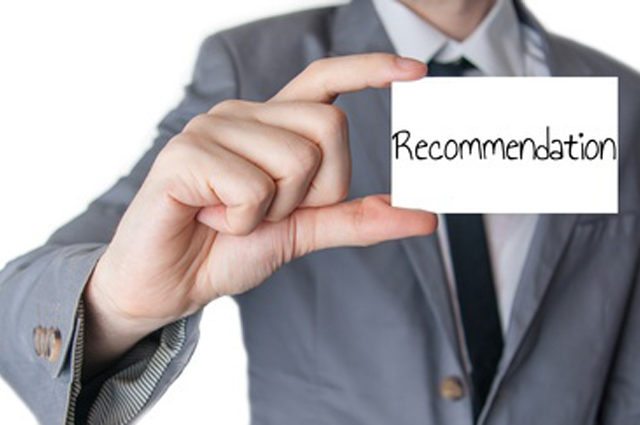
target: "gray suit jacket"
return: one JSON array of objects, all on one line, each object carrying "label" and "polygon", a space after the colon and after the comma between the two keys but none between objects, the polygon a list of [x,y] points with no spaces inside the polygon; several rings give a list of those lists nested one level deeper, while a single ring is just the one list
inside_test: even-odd
[{"label": "gray suit jacket", "polygon": [[[467,425],[472,423],[471,388],[435,235],[381,244],[370,248],[333,249],[315,253],[285,266],[259,288],[236,298],[242,313],[244,338],[249,357],[251,416],[253,424],[440,424]],[[128,176],[91,204],[84,213],[57,231],[45,245],[9,263],[0,276],[0,372],[45,424],[83,422],[120,423],[130,421],[157,400],[185,366],[196,345],[200,313],[169,326],[146,339],[102,376],[81,386],[75,377],[82,359],[82,325],[81,294],[87,278],[159,150],[190,118],[226,98],[267,99],[315,58],[371,51],[393,51],[369,0],[354,0],[351,4],[268,19],[216,34],[203,43],[193,79],[181,104],[162,121],[155,143]],[[620,213],[616,215],[542,215],[522,274],[497,375],[479,422],[488,425],[628,425],[640,423],[640,110],[640,75],[598,52],[549,33],[517,2],[520,18],[541,32],[551,74],[574,76],[606,75],[620,77]],[[368,90],[339,97],[338,102],[350,119],[353,176],[350,197],[389,191],[389,91]],[[567,103],[590,101],[586,93],[584,99],[567,99]]]}]

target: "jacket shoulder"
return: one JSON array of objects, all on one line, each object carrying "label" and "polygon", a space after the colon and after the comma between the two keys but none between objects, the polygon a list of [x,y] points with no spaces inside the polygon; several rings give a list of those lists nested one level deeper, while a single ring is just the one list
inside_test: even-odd
[{"label": "jacket shoulder", "polygon": [[622,89],[629,90],[640,100],[640,73],[628,65],[596,49],[565,37],[554,34],[549,36],[552,44],[557,50],[563,52],[559,60],[572,60],[591,70],[592,74],[596,76],[615,76],[619,78],[621,89],[621,93],[624,93]]}]

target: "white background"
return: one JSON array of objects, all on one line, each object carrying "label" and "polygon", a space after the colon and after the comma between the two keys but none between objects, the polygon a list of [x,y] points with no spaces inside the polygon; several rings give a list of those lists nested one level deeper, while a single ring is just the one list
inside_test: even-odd
[{"label": "white background", "polygon": [[[23,0],[0,2],[0,266],[10,259],[42,243],[54,229],[85,208],[88,202],[112,184],[117,177],[125,173],[148,146],[154,134],[154,126],[166,111],[178,101],[183,86],[187,83],[199,43],[208,33],[256,18],[335,2],[319,0],[238,0],[234,1],[206,0],[113,0],[106,2],[90,2],[78,0]],[[146,424],[173,424],[185,421],[190,424],[242,424],[248,422],[247,386],[245,374],[246,360],[240,337],[240,326],[235,305],[229,300],[219,300],[207,309],[202,326],[202,339],[189,367],[141,423]],[[550,29],[603,50],[640,70],[638,2],[626,0],[528,0],[529,6]],[[0,380],[0,406],[3,423],[32,424],[36,421],[6,384]]]}]

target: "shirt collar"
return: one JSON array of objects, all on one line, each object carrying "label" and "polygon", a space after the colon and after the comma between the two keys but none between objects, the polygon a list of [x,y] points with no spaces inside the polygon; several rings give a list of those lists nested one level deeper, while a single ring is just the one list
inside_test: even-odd
[{"label": "shirt collar", "polygon": [[493,76],[524,76],[524,57],[523,40],[520,24],[512,0],[497,0],[490,11],[473,33],[460,43],[448,37],[397,0],[373,0],[377,12],[388,35],[398,54],[427,62],[433,59],[444,62],[455,60],[463,56],[473,63],[482,74]]}]

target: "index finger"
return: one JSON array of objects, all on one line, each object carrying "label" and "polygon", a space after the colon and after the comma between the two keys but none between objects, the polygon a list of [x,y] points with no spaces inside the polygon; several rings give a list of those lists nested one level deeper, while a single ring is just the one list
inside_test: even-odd
[{"label": "index finger", "polygon": [[307,68],[292,80],[278,93],[270,100],[275,101],[302,101],[332,103],[339,94],[362,90],[368,88],[379,88],[386,87],[393,81],[415,80],[426,75],[426,64],[416,60],[386,53],[369,53],[337,57],[325,58],[311,63]]}]

